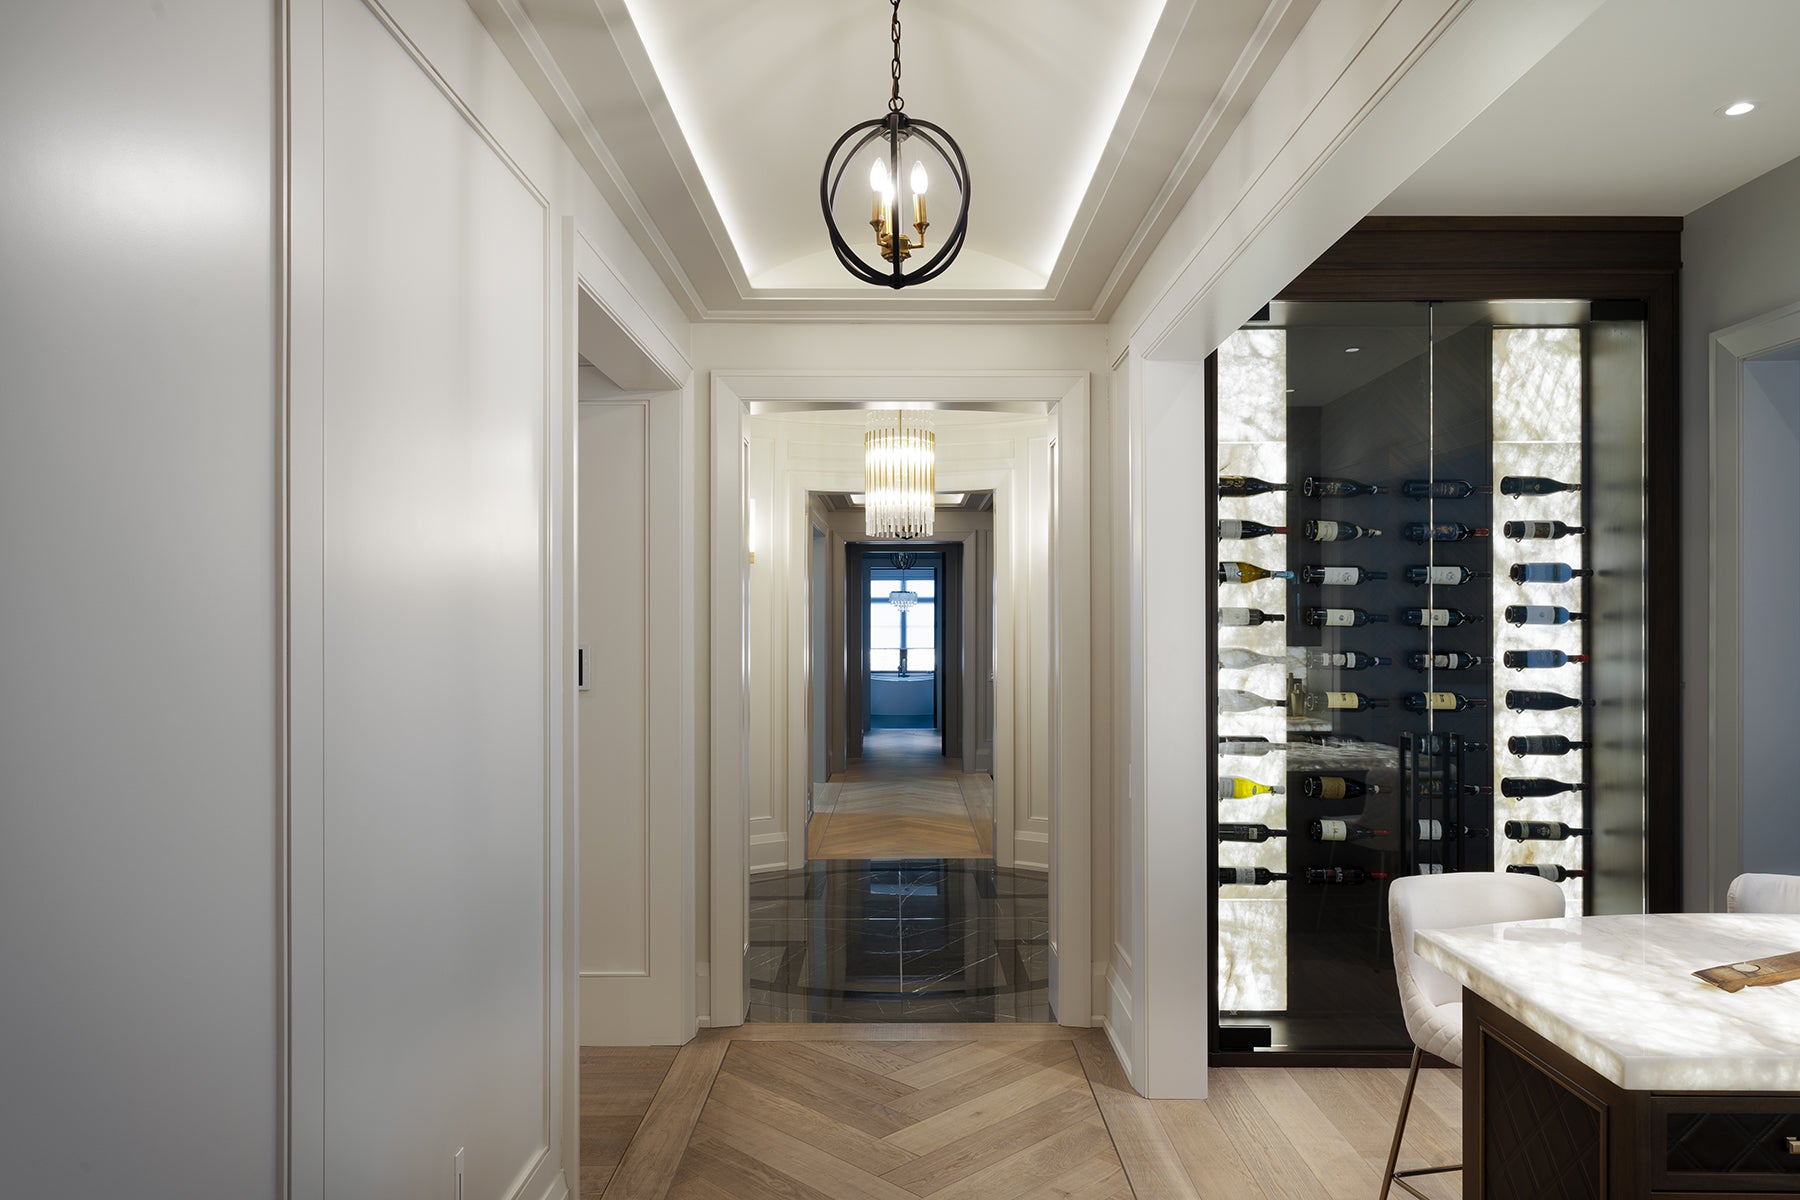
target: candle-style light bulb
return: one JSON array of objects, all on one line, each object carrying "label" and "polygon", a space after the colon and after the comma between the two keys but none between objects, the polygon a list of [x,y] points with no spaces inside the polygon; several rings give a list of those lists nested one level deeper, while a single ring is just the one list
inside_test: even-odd
[{"label": "candle-style light bulb", "polygon": [[887,190],[889,185],[888,174],[885,161],[879,156],[873,160],[869,175],[870,187],[878,196]]},{"label": "candle-style light bulb", "polygon": [[[925,197],[929,180],[921,160],[916,160],[909,176],[913,198],[913,224],[917,227],[926,226],[926,210]],[[924,239],[921,232],[921,244]]]}]

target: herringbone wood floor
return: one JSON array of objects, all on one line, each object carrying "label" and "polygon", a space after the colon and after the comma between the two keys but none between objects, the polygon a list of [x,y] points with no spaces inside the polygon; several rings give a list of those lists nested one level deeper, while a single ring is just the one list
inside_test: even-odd
[{"label": "herringbone wood floor", "polygon": [[[1032,1197],[1228,1200],[1373,1200],[1405,1075],[1401,1071],[1274,1068],[1212,1071],[1207,1101],[1146,1101],[1131,1091],[1102,1033],[1048,1025],[752,1026],[706,1032],[679,1052],[609,1185],[583,1169],[583,1200],[963,1200],[1025,1200]],[[1460,1091],[1454,1072],[1423,1071],[1401,1165],[1454,1162],[1460,1157]],[[618,1052],[583,1049],[583,1104],[604,1093],[605,1055]],[[1421,1180],[1431,1196],[1455,1197],[1460,1175]]]}]

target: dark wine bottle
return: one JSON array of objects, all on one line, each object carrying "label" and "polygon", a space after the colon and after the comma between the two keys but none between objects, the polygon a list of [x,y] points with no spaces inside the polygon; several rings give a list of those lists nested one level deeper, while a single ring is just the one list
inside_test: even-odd
[{"label": "dark wine bottle", "polygon": [[1555,882],[1561,882],[1573,878],[1585,877],[1585,870],[1567,868],[1557,864],[1513,864],[1506,867],[1506,872],[1530,875],[1537,875]]},{"label": "dark wine bottle", "polygon": [[1537,840],[1548,840],[1559,841],[1585,835],[1586,830],[1555,821],[1515,821],[1505,821],[1504,830],[1505,836],[1514,841]]},{"label": "dark wine bottle", "polygon": [[1234,824],[1222,823],[1216,827],[1217,840],[1224,841],[1254,843],[1261,843],[1273,838],[1284,838],[1288,836],[1287,829],[1272,829],[1261,823],[1238,823]]},{"label": "dark wine bottle", "polygon": [[1501,491],[1508,496],[1541,495],[1565,492],[1577,492],[1581,490],[1581,485],[1564,483],[1550,478],[1539,476],[1504,476],[1501,481]]},{"label": "dark wine bottle", "polygon": [[1300,577],[1303,582],[1322,585],[1346,586],[1387,579],[1387,572],[1365,569],[1358,566],[1322,566],[1308,565],[1301,568]]},{"label": "dark wine bottle", "polygon": [[1260,886],[1289,879],[1287,874],[1274,872],[1264,867],[1230,867],[1222,866],[1217,869],[1217,882],[1219,886]]},{"label": "dark wine bottle", "polygon": [[1586,747],[1585,742],[1570,739],[1561,735],[1529,735],[1509,737],[1508,748],[1516,756],[1521,757],[1529,755],[1560,756]]},{"label": "dark wine bottle", "polygon": [[1490,785],[1464,784],[1461,790],[1464,795],[1492,797],[1495,789]]},{"label": "dark wine bottle", "polygon": [[1308,607],[1303,610],[1303,618],[1306,624],[1317,627],[1340,627],[1365,626],[1371,623],[1389,621],[1385,614],[1373,614],[1359,608]]},{"label": "dark wine bottle", "polygon": [[1281,622],[1285,620],[1285,614],[1268,612],[1252,608],[1223,606],[1218,609],[1218,624],[1222,626],[1250,626],[1273,622]]},{"label": "dark wine bottle", "polygon": [[1461,499],[1477,493],[1486,494],[1493,490],[1487,485],[1476,485],[1464,480],[1449,479],[1439,480],[1412,479],[1404,482],[1401,488],[1402,494],[1413,499]]},{"label": "dark wine bottle", "polygon": [[1217,573],[1217,583],[1251,583],[1270,578],[1294,579],[1294,572],[1286,570],[1277,570],[1242,561],[1223,561],[1218,564]]},{"label": "dark wine bottle", "polygon": [[1532,563],[1515,563],[1508,572],[1513,581],[1520,583],[1537,582],[1560,583],[1568,582],[1573,578],[1593,575],[1592,569],[1574,568],[1563,562],[1536,562]]},{"label": "dark wine bottle", "polygon": [[1354,798],[1381,791],[1378,786],[1336,775],[1309,774],[1302,776],[1300,785],[1302,794],[1310,798],[1332,800]]},{"label": "dark wine bottle", "polygon": [[[1328,710],[1357,711],[1386,707],[1389,702],[1386,698],[1369,696],[1353,691],[1326,691],[1322,693],[1307,692],[1306,712],[1311,712]],[[1322,705],[1315,702],[1315,698],[1324,700]]]},{"label": "dark wine bottle", "polygon": [[1506,537],[1513,540],[1551,540],[1585,533],[1585,527],[1568,525],[1559,520],[1543,521],[1527,521],[1513,520],[1505,522],[1503,532]]},{"label": "dark wine bottle", "polygon": [[1221,519],[1217,524],[1217,535],[1222,540],[1236,540],[1257,538],[1274,534],[1287,534],[1290,530],[1285,526],[1274,526],[1247,519]]},{"label": "dark wine bottle", "polygon": [[1532,668],[1556,668],[1573,663],[1584,663],[1588,661],[1588,656],[1584,654],[1571,654],[1555,649],[1534,649],[1519,651],[1506,651],[1503,655],[1504,665],[1516,670]]},{"label": "dark wine bottle", "polygon": [[1568,792],[1582,792],[1587,790],[1587,784],[1539,777],[1523,777],[1519,778],[1502,778],[1500,786],[1501,794],[1511,798],[1546,797]]},{"label": "dark wine bottle", "polygon": [[1419,627],[1453,627],[1481,621],[1482,616],[1470,614],[1459,608],[1405,608],[1402,614],[1403,620],[1406,624]]},{"label": "dark wine bottle", "polygon": [[1455,586],[1477,579],[1488,578],[1489,572],[1473,570],[1463,566],[1450,564],[1420,565],[1407,566],[1404,573],[1406,580],[1415,585]]},{"label": "dark wine bottle", "polygon": [[1583,619],[1583,614],[1558,605],[1507,605],[1504,610],[1504,618],[1514,626],[1533,625],[1559,625]]},{"label": "dark wine bottle", "polygon": [[1408,540],[1421,544],[1432,542],[1457,542],[1479,537],[1488,537],[1491,531],[1485,527],[1473,527],[1460,522],[1408,522],[1403,527],[1402,534]]},{"label": "dark wine bottle", "polygon": [[1241,497],[1259,495],[1277,491],[1287,491],[1289,485],[1282,483],[1275,483],[1254,477],[1237,475],[1221,475],[1218,481],[1218,494],[1223,497]]},{"label": "dark wine bottle", "polygon": [[1306,665],[1310,667],[1359,670],[1377,666],[1391,665],[1392,659],[1385,656],[1377,656],[1354,650],[1338,652],[1329,652],[1319,649],[1308,649],[1304,652]]},{"label": "dark wine bottle", "polygon": [[1492,659],[1483,656],[1451,651],[1447,652],[1412,652],[1407,655],[1407,664],[1418,672],[1428,669],[1443,670],[1469,670],[1489,665]]},{"label": "dark wine bottle", "polygon": [[1435,711],[1460,711],[1488,707],[1489,701],[1483,698],[1472,698],[1450,691],[1418,691],[1405,694],[1402,704],[1410,711],[1421,713]]},{"label": "dark wine bottle", "polygon": [[1382,536],[1382,531],[1351,523],[1321,520],[1307,520],[1303,526],[1303,535],[1308,539],[1319,542],[1344,541]]},{"label": "dark wine bottle", "polygon": [[1530,690],[1508,690],[1505,699],[1506,706],[1513,711],[1551,711],[1593,705],[1594,701],[1587,701],[1553,692]]},{"label": "dark wine bottle", "polygon": [[1316,476],[1308,476],[1303,480],[1302,493],[1309,497],[1323,498],[1381,494],[1384,489],[1378,486],[1343,478]]},{"label": "dark wine bottle", "polygon": [[1384,872],[1367,870],[1353,866],[1316,866],[1306,868],[1304,874],[1305,882],[1312,884],[1335,885],[1358,885],[1371,881],[1385,880],[1389,876]]},{"label": "dark wine bottle", "polygon": [[1473,828],[1463,825],[1452,824],[1446,825],[1443,821],[1433,818],[1420,818],[1415,820],[1415,838],[1419,841],[1436,841],[1485,837],[1490,832],[1484,828]]},{"label": "dark wine bottle", "polygon": [[1336,842],[1365,840],[1388,835],[1388,831],[1371,827],[1356,821],[1328,818],[1319,818],[1311,821],[1308,830],[1309,836],[1313,841]]}]

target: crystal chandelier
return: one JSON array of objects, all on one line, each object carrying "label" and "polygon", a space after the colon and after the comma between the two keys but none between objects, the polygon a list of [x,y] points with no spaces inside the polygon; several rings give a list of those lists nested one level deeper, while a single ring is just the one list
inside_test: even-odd
[{"label": "crystal chandelier", "polygon": [[[820,183],[821,205],[833,249],[841,264],[862,282],[899,289],[937,277],[958,257],[966,234],[969,205],[969,172],[959,146],[946,130],[931,122],[906,116],[901,91],[899,0],[891,0],[891,92],[886,115],[858,123],[842,134],[829,152]],[[935,254],[926,261],[905,266],[915,253],[926,248],[928,159],[939,174],[939,197],[943,196],[946,175],[956,216],[947,236],[942,236]],[[868,161],[867,177],[872,194],[867,222],[874,234],[847,237],[839,226],[851,227],[862,222],[854,186],[846,191],[845,211],[839,212],[840,185],[848,174],[854,180]],[[903,179],[909,186],[909,205],[901,206],[899,190]],[[910,170],[903,175],[903,162],[910,157]],[[867,158],[860,157],[871,146],[874,152]]]},{"label": "crystal chandelier", "polygon": [[909,427],[902,412],[873,414],[865,438],[865,527],[867,536],[905,540],[932,535],[935,504],[935,433],[924,427],[917,416]]},{"label": "crystal chandelier", "polygon": [[920,596],[904,587],[889,593],[888,600],[892,608],[902,612],[910,611],[918,602]]}]

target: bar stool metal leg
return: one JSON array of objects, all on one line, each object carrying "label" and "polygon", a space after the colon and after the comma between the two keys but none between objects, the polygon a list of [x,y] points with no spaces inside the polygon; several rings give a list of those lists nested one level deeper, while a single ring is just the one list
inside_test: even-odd
[{"label": "bar stool metal leg", "polygon": [[1423,1056],[1422,1050],[1415,1046],[1412,1054],[1407,1081],[1398,1115],[1395,1132],[1385,1170],[1379,1200],[1388,1200],[1391,1185],[1396,1184],[1419,1200],[1431,1200],[1408,1181],[1411,1177],[1460,1171],[1463,1164],[1395,1171],[1396,1166]]}]

